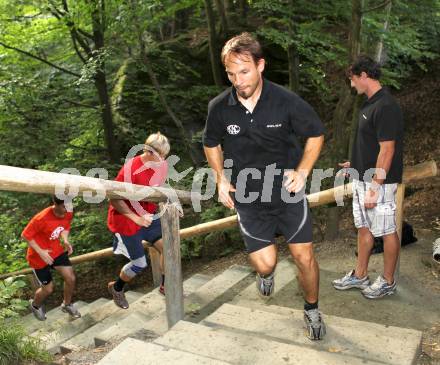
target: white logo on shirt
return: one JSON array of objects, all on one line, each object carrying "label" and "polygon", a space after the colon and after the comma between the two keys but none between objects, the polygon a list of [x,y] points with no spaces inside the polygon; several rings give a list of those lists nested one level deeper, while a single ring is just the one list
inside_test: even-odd
[{"label": "white logo on shirt", "polygon": [[367,116],[364,114],[362,114],[363,118],[366,120],[367,120]]},{"label": "white logo on shirt", "polygon": [[53,240],[58,239],[62,231],[64,231],[64,227],[60,226],[56,228],[52,233],[50,237],[50,240]]},{"label": "white logo on shirt", "polygon": [[268,128],[278,128],[282,127],[282,124],[280,123],[276,124],[269,124],[265,126]]},{"label": "white logo on shirt", "polygon": [[232,135],[237,135],[240,131],[240,127],[237,125],[229,125],[227,128],[227,132]]}]

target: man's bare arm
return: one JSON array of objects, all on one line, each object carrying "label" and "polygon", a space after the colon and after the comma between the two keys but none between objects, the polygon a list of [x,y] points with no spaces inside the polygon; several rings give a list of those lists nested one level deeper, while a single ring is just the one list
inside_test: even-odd
[{"label": "man's bare arm", "polygon": [[301,171],[305,173],[305,178],[309,175],[313,168],[319,156],[323,146],[324,142],[324,135],[321,136],[308,138],[305,145],[304,150],[303,156],[297,168],[297,171]]},{"label": "man's bare arm", "polygon": [[295,170],[286,172],[285,175],[287,178],[284,185],[289,192],[298,192],[302,190],[305,184],[306,180],[318,158],[322,148],[324,141],[324,136],[319,136],[317,137],[311,137],[307,139],[304,149],[303,157]]},{"label": "man's bare arm", "polygon": [[[382,171],[388,174],[389,170],[391,166],[394,155],[395,149],[395,141],[393,140],[391,141],[387,141],[379,142],[380,148],[376,163],[376,171]],[[374,182],[382,185],[386,177],[386,174],[384,177],[380,172],[375,174],[373,178]]]},{"label": "man's bare arm", "polygon": [[219,201],[223,203],[227,207],[231,209],[234,207],[234,203],[229,193],[236,190],[225,177],[224,174],[224,159],[222,150],[221,145],[219,145],[215,147],[204,147],[204,151],[207,158],[208,163],[214,171],[216,175],[217,187],[218,189]]}]

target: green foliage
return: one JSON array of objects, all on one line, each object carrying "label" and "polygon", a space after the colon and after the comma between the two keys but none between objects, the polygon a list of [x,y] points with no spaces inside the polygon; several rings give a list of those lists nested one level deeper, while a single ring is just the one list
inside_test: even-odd
[{"label": "green foliage", "polygon": [[[215,259],[229,254],[243,248],[243,242],[237,227],[220,231],[216,231],[206,234],[182,240],[181,244],[182,252],[182,257],[186,258],[197,257],[207,257]],[[208,222],[224,218],[235,213],[217,202],[211,202],[204,206],[202,213],[200,215],[201,220],[200,223]]]},{"label": "green foliage", "polygon": [[273,1],[258,0],[252,3],[258,15],[265,19],[264,26],[259,28],[258,35],[279,46],[286,52],[289,47],[293,47],[299,58],[300,88],[302,92],[309,92],[316,91],[322,94],[324,99],[329,94],[330,86],[327,81],[325,69],[329,62],[340,66],[346,51],[335,33],[329,30],[333,25],[332,19],[325,16],[328,11],[328,5],[319,8],[313,3],[301,1],[297,2],[279,0]]},{"label": "green foliage", "polygon": [[432,14],[440,14],[440,5],[438,1],[425,0],[420,2],[393,1],[387,32],[383,30],[386,16],[384,10],[366,13],[363,18],[362,32],[363,36],[363,52],[374,55],[378,41],[383,40],[386,57],[383,82],[396,88],[400,88],[402,81],[409,76],[415,66],[426,71],[426,62],[437,57],[438,53],[440,17]]},{"label": "green foliage", "polygon": [[25,363],[32,363],[37,362],[40,364],[49,364],[52,360],[52,356],[45,350],[42,342],[38,339],[27,335],[22,327],[17,323],[9,321],[0,321],[0,365],[21,365]]},{"label": "green foliage", "polygon": [[27,302],[19,298],[22,293],[22,289],[26,286],[26,283],[18,277],[10,277],[0,282],[0,319],[3,320],[6,318],[14,317],[18,317],[20,312],[26,310],[27,306]]}]

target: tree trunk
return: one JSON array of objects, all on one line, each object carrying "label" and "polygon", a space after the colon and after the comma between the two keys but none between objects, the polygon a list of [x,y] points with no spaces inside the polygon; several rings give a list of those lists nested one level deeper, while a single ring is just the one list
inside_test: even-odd
[{"label": "tree trunk", "polygon": [[[287,49],[288,66],[289,80],[289,88],[294,92],[298,93],[299,87],[299,55],[295,44],[291,43]],[[295,5],[296,0],[290,0],[289,4],[290,6],[290,20],[288,26],[289,37],[293,41],[295,39],[296,33]]]},{"label": "tree trunk", "polygon": [[246,19],[249,6],[248,1],[246,0],[238,0],[239,6],[240,11],[242,19]]},{"label": "tree trunk", "polygon": [[299,56],[294,45],[290,45],[287,50],[288,59],[289,81],[289,88],[293,91],[297,93],[298,93],[299,87]]},{"label": "tree trunk", "polygon": [[228,32],[228,24],[225,9],[223,2],[223,0],[215,0],[217,10],[219,14],[222,30],[221,34],[227,34]]},{"label": "tree trunk", "polygon": [[232,10],[234,5],[233,3],[233,0],[224,0],[224,6],[226,15],[227,17]]},{"label": "tree trunk", "polygon": [[119,150],[114,133],[113,116],[112,114],[110,100],[107,88],[107,83],[105,73],[100,70],[97,73],[94,78],[94,82],[98,95],[101,108],[101,118],[103,123],[104,133],[105,142],[107,149],[111,162],[116,163],[120,160],[120,154]]},{"label": "tree trunk", "polygon": [[[94,83],[97,90],[101,109],[101,116],[103,124],[105,141],[106,146],[111,162],[115,163],[119,161],[120,154],[117,142],[114,133],[113,117],[111,107],[111,102],[108,91],[108,88],[105,71],[105,65],[103,61],[100,65],[99,69],[94,77]],[[101,8],[97,4],[91,15],[93,34],[93,38],[95,45],[95,52],[99,54],[104,48],[104,32],[102,26],[102,20],[104,15],[100,13],[99,9],[103,9],[103,2]]]},{"label": "tree trunk", "polygon": [[350,57],[349,59],[350,63],[354,61],[360,53],[361,39],[362,12],[363,4],[363,0],[352,0],[352,14],[351,27],[349,35],[350,49]]},{"label": "tree trunk", "polygon": [[389,20],[391,12],[392,3],[391,1],[387,4],[386,9],[386,15],[383,27],[383,32],[381,36],[380,37],[376,50],[375,59],[379,64],[383,64],[385,57],[384,53],[383,34],[387,32],[389,24]]},{"label": "tree trunk", "polygon": [[216,35],[215,22],[214,14],[211,0],[205,0],[205,8],[208,27],[209,35],[209,49],[211,65],[214,82],[218,87],[222,87],[223,85],[222,79],[219,59],[219,55],[217,51],[217,44],[218,44]]},{"label": "tree trunk", "polygon": [[[338,162],[342,162],[348,159],[349,154],[348,149],[350,142],[350,134],[349,127],[353,118],[353,114],[347,115],[352,108],[354,102],[354,98],[351,94],[350,88],[344,85],[341,90],[340,97],[333,116],[333,150],[334,166],[338,170]],[[363,0],[352,0],[352,15],[351,26],[349,34],[349,63],[353,62],[359,54],[361,42],[361,34],[362,14]],[[339,223],[340,209],[336,206],[328,209],[327,222],[325,238],[329,240],[334,239],[339,235]]]},{"label": "tree trunk", "polygon": [[176,18],[176,33],[179,33],[179,31],[188,29],[189,24],[189,20],[192,10],[191,8],[187,9],[184,9],[177,11],[175,16]]}]

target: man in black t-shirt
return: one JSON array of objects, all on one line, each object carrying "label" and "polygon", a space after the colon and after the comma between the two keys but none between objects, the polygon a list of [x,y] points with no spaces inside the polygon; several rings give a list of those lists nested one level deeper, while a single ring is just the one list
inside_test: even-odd
[{"label": "man in black t-shirt", "polygon": [[[360,110],[357,134],[353,146],[351,162],[340,164],[345,168],[350,168],[350,174],[353,178],[353,213],[355,225],[358,230],[358,255],[356,268],[348,272],[343,278],[333,281],[333,285],[336,289],[343,290],[354,288],[362,289],[362,294],[368,298],[373,299],[393,294],[397,288],[394,274],[400,250],[400,244],[396,229],[396,198],[397,184],[402,182],[403,158],[403,118],[401,110],[394,98],[379,84],[380,69],[378,64],[368,57],[362,56],[349,68],[349,77],[351,81],[351,86],[355,88],[359,94],[365,94],[367,98]],[[374,237],[383,237],[384,245],[384,271],[371,285],[368,276],[368,267],[369,259],[374,243]]]},{"label": "man in black t-shirt", "polygon": [[[233,87],[226,90],[210,102],[203,141],[208,162],[216,174],[219,199],[227,208],[236,209],[241,233],[245,242],[251,264],[257,272],[257,287],[261,295],[270,296],[274,289],[274,272],[277,260],[277,249],[274,243],[276,235],[281,234],[285,237],[299,271],[299,279],[305,293],[304,318],[308,331],[308,337],[313,340],[321,339],[325,334],[325,326],[318,308],[319,268],[313,254],[311,217],[304,191],[305,181],[319,155],[323,142],[324,127],[312,107],[294,93],[263,78],[262,74],[265,66],[260,44],[249,33],[244,33],[227,41],[222,51],[222,61]],[[306,137],[305,152],[300,146],[298,137]],[[231,176],[226,172],[232,167]]]}]

